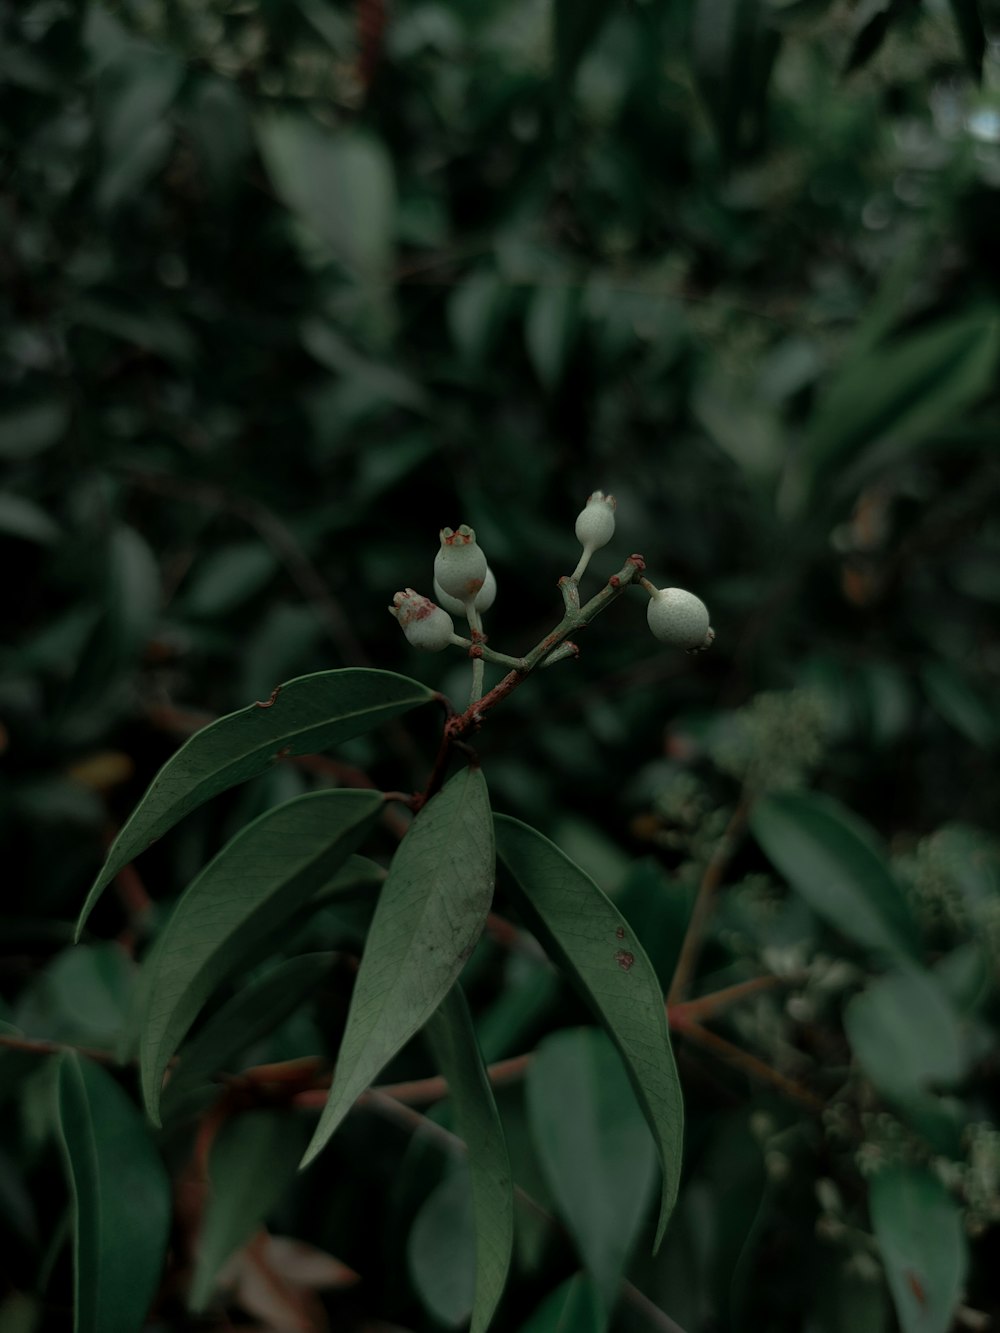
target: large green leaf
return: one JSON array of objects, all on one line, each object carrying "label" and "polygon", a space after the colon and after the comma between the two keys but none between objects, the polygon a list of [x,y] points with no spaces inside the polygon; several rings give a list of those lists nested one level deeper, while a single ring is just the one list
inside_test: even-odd
[{"label": "large green leaf", "polygon": [[257,124],[257,137],[268,173],[281,200],[325,243],[344,266],[362,276],[376,276],[383,272],[392,257],[396,220],[396,191],[391,159],[379,139],[357,130],[333,130],[298,112],[280,112],[261,117]]},{"label": "large green leaf", "polygon": [[964,1076],[968,1063],[967,1044],[957,1012],[937,979],[927,972],[914,968],[878,978],[848,1003],[844,1015],[845,1031],[855,1055],[873,1084],[889,1096],[902,1097],[928,1091],[938,1084],[954,1084]]},{"label": "large green leaf", "polygon": [[409,678],[378,670],[351,668],[298,677],[278,687],[272,701],[261,701],[223,717],[193,735],[162,768],[114,842],[87,899],[77,923],[77,939],[99,895],[118,871],[193,809],[223,791],[262,772],[279,756],[309,754],[351,738],[433,698],[433,691]]},{"label": "large green leaf", "polygon": [[591,1281],[583,1273],[577,1273],[553,1291],[522,1327],[519,1333],[603,1333],[609,1319],[602,1309]]},{"label": "large green leaf", "polygon": [[425,1028],[438,1068],[447,1080],[458,1131],[468,1147],[476,1249],[476,1274],[471,1333],[481,1333],[488,1327],[501,1297],[510,1265],[514,1239],[512,1174],[500,1116],[480,1052],[469,1010],[459,984],[455,984]]},{"label": "large green leaf", "polygon": [[664,1175],[656,1245],[660,1244],[676,1200],[683,1147],[683,1101],[670,1044],[663,995],[654,968],[626,920],[592,880],[543,835],[512,817],[496,816],[498,854],[510,873],[516,903],[546,949],[573,976],[620,1052],[657,1147]]},{"label": "large green leaf", "polygon": [[873,350],[863,358],[851,359],[834,379],[816,407],[803,446],[803,458],[813,490],[822,485],[832,471],[854,461],[861,452],[890,439],[899,446],[914,443],[946,425],[987,391],[993,382],[1000,345],[1000,323],[995,317],[979,313],[939,322]]},{"label": "large green leaf", "polygon": [[228,1257],[251,1238],[295,1176],[303,1141],[302,1124],[287,1112],[263,1109],[241,1113],[229,1119],[221,1129],[210,1151],[208,1169],[210,1190],[198,1241],[195,1271],[189,1296],[189,1307],[194,1311],[202,1310],[211,1298],[216,1276]]},{"label": "large green leaf", "polygon": [[180,1104],[182,1096],[208,1081],[242,1051],[277,1028],[328,975],[335,955],[328,952],[303,955],[285,960],[262,977],[243,988],[218,1010],[182,1049],[179,1064],[174,1068],[162,1098],[162,1113],[167,1116]]},{"label": "large green leaf", "polygon": [[425,1307],[435,1320],[451,1328],[456,1328],[468,1321],[474,1309],[477,1268],[474,1215],[468,1163],[459,1160],[445,1178],[431,1191],[417,1213],[407,1239],[407,1263],[413,1284]]},{"label": "large green leaf", "polygon": [[146,998],[140,1042],[140,1068],[145,1101],[150,1116],[158,1122],[162,1079],[170,1059],[205,1001],[223,979],[244,963],[308,898],[329,881],[374,822],[382,809],[382,794],[367,790],[335,790],[308,793],[266,812],[232,839],[194,880],[177,905],[148,964],[153,970],[144,991]]},{"label": "large green leaf", "polygon": [[492,899],[495,864],[493,828],[485,779],[478,768],[468,768],[455,775],[419,813],[396,852],[378,902],[359,970],[330,1094],[302,1166],[319,1154],[355,1101],[387,1063],[429,1019],[453,985],[482,932]]},{"label": "large green leaf", "polygon": [[960,1207],[933,1173],[922,1167],[892,1167],[877,1174],[870,1186],[870,1211],[889,1286],[903,1333],[948,1333],[962,1291],[968,1257]]},{"label": "large green leaf", "polygon": [[555,1033],[541,1042],[527,1074],[527,1099],[533,1134],[545,1175],[561,1216],[574,1240],[605,1309],[612,1309],[629,1255],[647,1210],[655,1180],[656,1149],[618,1052],[602,1030],[580,1027]]},{"label": "large green leaf", "polygon": [[74,1328],[77,1333],[137,1333],[142,1329],[156,1290],[164,1259],[171,1217],[170,1182],[139,1114],[113,1078],[96,1064],[71,1052],[60,1061],[58,1085],[59,1131],[73,1193],[75,1301]]},{"label": "large green leaf", "polygon": [[914,957],[917,947],[917,933],[903,898],[868,828],[850,812],[831,799],[812,793],[775,794],[756,802],[750,817],[751,830],[772,863],[818,915],[845,935],[877,953],[893,957]]}]

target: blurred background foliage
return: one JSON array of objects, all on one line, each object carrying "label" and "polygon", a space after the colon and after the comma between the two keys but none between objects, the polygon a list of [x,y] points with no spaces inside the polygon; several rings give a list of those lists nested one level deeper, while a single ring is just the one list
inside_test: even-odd
[{"label": "blurred background foliage", "polygon": [[[176,895],[224,839],[256,812],[338,772],[283,765],[167,837],[96,911],[86,945],[67,948],[73,920],[112,833],[180,739],[207,717],[265,698],[281,679],[334,666],[373,664],[430,680],[462,702],[468,664],[413,654],[384,609],[398,587],[428,587],[439,526],[473,523],[501,584],[488,627],[494,647],[520,654],[558,618],[557,577],[575,564],[572,519],[595,486],[618,496],[618,539],[593,564],[603,578],[640,550],[655,582],[693,588],[711,607],[717,646],[700,659],[661,651],[630,596],[591,629],[580,659],[531,680],[478,742],[496,806],[544,829],[616,896],[669,985],[694,892],[720,844],[731,854],[695,982],[695,995],[763,975],[781,980],[717,1019],[715,1032],[819,1100],[820,1107],[678,1034],[689,1121],[685,1190],[662,1253],[648,1260],[649,1210],[607,1211],[608,1226],[638,1236],[632,1280],[687,1329],[926,1330],[988,1326],[1000,1204],[996,1043],[1000,878],[995,841],[1000,727],[1000,394],[1000,70],[998,13],[977,0],[395,0],[7,0],[0,8],[0,538],[7,570],[0,663],[0,821],[4,843],[0,1019],[26,1038],[117,1050],[127,1034],[136,964]],[[226,1300],[265,1327],[287,1327],[253,1295],[252,1264],[282,1274],[303,1327],[442,1329],[462,1320],[464,1204],[435,1147],[358,1115],[317,1168],[295,1183],[288,1115],[231,1130],[218,1169],[268,1179],[244,1214],[278,1232],[239,1252]],[[52,1135],[52,1061],[12,1049],[0,1055],[2,1333],[66,1327],[71,1291],[65,1188]],[[488,940],[467,977],[487,1060],[526,1050],[584,1016],[540,962]],[[603,1241],[527,1218],[500,1328],[600,1327],[580,1266],[598,1271]],[[309,974],[224,1068],[336,1049],[351,971]],[[505,1089],[502,1105],[522,1184],[559,1212],[558,1153],[532,1106],[558,1102],[560,1081],[542,1061],[527,1096]],[[339,755],[389,789],[420,787],[434,754],[433,718],[350,743]],[[197,1318],[183,1314],[193,1262],[176,1231],[156,1327],[224,1327],[219,1297]],[[911,944],[906,968],[863,923],[866,903],[889,900]],[[304,925],[299,950],[345,950],[359,923],[321,913]],[[190,1153],[192,1126],[182,1116],[160,1145],[175,1176]],[[639,1308],[623,1303],[614,1327],[650,1327]],[[926,1255],[906,1226],[916,1215],[937,1239]],[[322,1250],[362,1274],[350,1287]],[[392,1068],[429,1072],[415,1051]]]}]

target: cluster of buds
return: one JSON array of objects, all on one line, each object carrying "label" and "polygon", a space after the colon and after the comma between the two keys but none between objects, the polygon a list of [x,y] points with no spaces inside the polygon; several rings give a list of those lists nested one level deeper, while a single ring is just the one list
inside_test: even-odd
[{"label": "cluster of buds", "polygon": [[433,585],[437,603],[409,588],[395,594],[389,610],[396,618],[408,641],[414,647],[428,651],[440,651],[454,643],[462,645],[463,641],[456,635],[452,615],[465,615],[475,636],[481,634],[481,614],[492,606],[497,590],[496,580],[476,539],[474,530],[466,524],[455,530],[446,527],[440,531],[440,547],[434,562]]},{"label": "cluster of buds", "polygon": [[[445,528],[440,531],[440,547],[435,558],[433,588],[437,603],[409,588],[396,593],[390,608],[412,647],[437,652],[453,644],[468,648],[470,643],[456,634],[452,615],[464,616],[468,621],[473,646],[484,643],[481,616],[494,602],[498,585],[472,528],[464,524],[456,530]],[[715,640],[707,608],[696,595],[679,588],[659,589],[644,577],[637,581],[648,592],[647,621],[652,634],[661,642],[693,652],[705,651]],[[575,532],[583,551],[572,575],[561,583],[571,585],[575,606],[579,609],[577,586],[594,553],[608,544],[615,533],[615,497],[595,490],[576,519]],[[481,657],[485,649],[480,646],[473,655]],[[502,655],[488,654],[501,661]]]}]

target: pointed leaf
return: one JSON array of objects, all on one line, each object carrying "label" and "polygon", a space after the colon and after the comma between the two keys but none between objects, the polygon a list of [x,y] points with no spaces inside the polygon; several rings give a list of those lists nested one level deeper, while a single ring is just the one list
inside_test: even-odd
[{"label": "pointed leaf", "polygon": [[903,1333],[948,1333],[963,1287],[968,1260],[967,1248],[960,1207],[937,1178],[925,1167],[894,1167],[881,1172],[871,1181],[869,1202],[872,1222],[885,1267],[887,1279]]},{"label": "pointed leaf", "polygon": [[447,1082],[458,1131],[468,1147],[475,1236],[476,1274],[471,1333],[485,1333],[500,1300],[510,1266],[513,1247],[513,1180],[503,1129],[493,1092],[481,1056],[468,1006],[460,986],[456,983],[427,1025],[426,1033],[439,1068]]},{"label": "pointed leaf", "polygon": [[242,989],[217,1011],[182,1050],[179,1065],[174,1068],[162,1098],[162,1115],[167,1116],[178,1105],[182,1095],[208,1081],[248,1047],[276,1029],[328,975],[335,955],[327,951],[287,959],[261,978]]},{"label": "pointed leaf", "polygon": [[476,1262],[473,1212],[468,1163],[459,1160],[450,1173],[429,1194],[417,1214],[407,1240],[407,1264],[416,1291],[428,1312],[438,1321],[448,1327],[456,1328],[468,1321],[475,1303]]},{"label": "pointed leaf", "polygon": [[216,1275],[230,1255],[250,1239],[294,1178],[304,1139],[299,1122],[289,1113],[272,1110],[252,1110],[227,1119],[211,1148],[208,1167],[210,1192],[199,1236],[195,1269],[188,1305],[192,1311],[202,1311],[212,1296]]},{"label": "pointed leaf", "polygon": [[959,1016],[939,981],[926,971],[914,968],[877,978],[847,1004],[844,1015],[844,1029],[856,1057],[873,1084],[890,1097],[905,1098],[916,1092],[926,1092],[939,1084],[955,1084],[966,1072],[969,1055]]},{"label": "pointed leaf", "polygon": [[381,793],[365,790],[334,790],[309,793],[264,813],[229,842],[192,883],[173,912],[152,955],[140,1044],[140,1068],[145,1102],[150,1116],[158,1123],[162,1079],[170,1059],[201,1008],[218,984],[248,959],[267,938],[333,876],[377,818],[383,806]]},{"label": "pointed leaf", "polygon": [[560,1214],[575,1242],[605,1309],[612,1309],[630,1252],[646,1212],[655,1178],[655,1147],[618,1052],[603,1031],[588,1027],[556,1032],[541,1043],[527,1073],[526,1093],[533,1134],[545,1175]]},{"label": "pointed leaf", "polygon": [[171,1218],[170,1182],[139,1114],[113,1078],[98,1065],[71,1052],[61,1059],[58,1083],[59,1134],[73,1193],[75,1302],[74,1328],[77,1333],[140,1333],[154,1297],[163,1263]]},{"label": "pointed leaf", "polygon": [[386,671],[354,668],[305,675],[279,686],[271,701],[259,702],[221,718],[196,733],[165,764],[112,845],[106,861],[89,894],[77,924],[77,938],[102,891],[119,870],[187,814],[212,797],[266,770],[278,755],[310,754],[358,735],[434,697],[433,691],[413,680]]},{"label": "pointed leaf", "polygon": [[657,1147],[664,1176],[655,1246],[661,1243],[678,1192],[683,1144],[683,1101],[669,1039],[663,995],[652,964],[623,916],[592,880],[547,839],[530,827],[508,816],[496,816],[498,854],[510,872],[517,905],[546,949],[577,981],[598,1018],[618,1048]]},{"label": "pointed leaf", "polygon": [[900,337],[860,359],[851,359],[832,381],[815,409],[802,450],[817,495],[833,470],[837,471],[886,438],[905,446],[922,440],[966,410],[992,386],[1000,345],[1000,322],[989,314],[977,313],[935,323],[915,333]]},{"label": "pointed leaf", "polygon": [[917,933],[905,901],[890,873],[869,829],[857,817],[834,801],[814,793],[788,793],[766,797],[754,805],[750,822],[752,832],[768,858],[816,913],[845,935],[875,952],[895,958],[912,958],[917,953]]},{"label": "pointed leaf", "polygon": [[495,864],[493,829],[485,780],[477,767],[457,773],[417,816],[396,853],[378,901],[355,986],[330,1095],[303,1161],[303,1167],[321,1151],[353,1104],[387,1063],[433,1014],[454,983],[481,934],[492,898]]}]

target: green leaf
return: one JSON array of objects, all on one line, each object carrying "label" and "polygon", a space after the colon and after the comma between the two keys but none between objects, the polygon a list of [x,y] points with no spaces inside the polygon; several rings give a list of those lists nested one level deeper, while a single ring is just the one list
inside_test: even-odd
[{"label": "green leaf", "polygon": [[678,1191],[683,1144],[683,1101],[669,1039],[663,995],[652,964],[625,919],[592,880],[547,839],[530,827],[508,816],[496,816],[498,854],[510,873],[516,904],[548,953],[575,978],[592,1008],[618,1048],[657,1147],[664,1176],[655,1246],[661,1243]]},{"label": "green leaf", "polygon": [[15,462],[33,458],[59,441],[66,431],[69,421],[69,411],[63,403],[55,399],[40,399],[33,402],[25,402],[0,414],[0,459]]},{"label": "green leaf", "polygon": [[922,665],[920,675],[924,690],[932,705],[943,718],[970,742],[987,750],[995,743],[997,735],[997,719],[955,667],[945,662],[937,661]]},{"label": "green leaf", "polygon": [[903,1333],[948,1333],[962,1291],[968,1260],[961,1210],[937,1177],[921,1167],[894,1167],[879,1173],[871,1182],[869,1203],[873,1227],[885,1268],[886,1276]]},{"label": "green leaf", "polygon": [[474,1221],[468,1164],[459,1161],[447,1177],[432,1190],[419,1210],[407,1239],[407,1265],[415,1288],[427,1310],[436,1320],[451,1328],[457,1328],[469,1319],[475,1304],[476,1266]]},{"label": "green leaf", "polygon": [[102,891],[119,870],[192,810],[219,793],[266,770],[279,754],[294,755],[316,752],[360,734],[434,697],[433,691],[414,680],[385,671],[351,668],[301,676],[278,687],[271,701],[258,702],[215,721],[191,737],[163,767],[112,845],[105,863],[91,889],[77,923],[76,939]]},{"label": "green leaf", "polygon": [[525,332],[527,347],[532,364],[543,386],[551,392],[562,378],[576,336],[578,324],[579,291],[567,282],[557,285],[539,287],[533,295],[526,314]]},{"label": "green leaf", "polygon": [[968,67],[974,79],[978,81],[982,78],[982,67],[986,46],[986,40],[982,14],[977,0],[950,0],[951,7]]},{"label": "green leaf", "polygon": [[209,1156],[208,1170],[210,1190],[198,1241],[195,1270],[188,1301],[191,1311],[201,1312],[211,1299],[217,1274],[230,1255],[248,1241],[295,1178],[304,1138],[301,1122],[287,1112],[264,1110],[243,1111],[227,1120],[218,1133]]},{"label": "green leaf", "polygon": [[171,1217],[170,1182],[138,1112],[112,1077],[93,1062],[71,1053],[61,1058],[58,1082],[59,1132],[73,1194],[75,1307],[74,1324],[75,1333],[140,1333],[154,1297],[163,1264]]},{"label": "green leaf", "polygon": [[587,49],[599,32],[611,9],[607,0],[555,0],[553,13],[557,84],[565,91]]},{"label": "green leaf", "polygon": [[425,1028],[438,1067],[446,1079],[458,1131],[468,1147],[475,1237],[475,1298],[472,1304],[471,1333],[484,1333],[499,1303],[510,1267],[514,1236],[513,1181],[501,1120],[480,1052],[468,1006],[459,984],[455,984]]},{"label": "green leaf", "polygon": [[378,817],[384,804],[380,793],[367,790],[334,790],[308,793],[264,813],[228,843],[190,885],[173,912],[150,959],[152,973],[145,988],[146,1002],[140,1041],[140,1068],[146,1108],[157,1124],[163,1074],[178,1045],[210,994],[333,876]]},{"label": "green leaf", "polygon": [[781,36],[768,25],[770,9],[758,0],[695,0],[691,23],[691,67],[701,95],[714,125],[723,157],[731,161],[744,149],[755,147],[763,129],[767,89]]},{"label": "green leaf", "polygon": [[332,1088],[302,1165],[307,1165],[321,1151],[355,1101],[388,1062],[428,1020],[450,990],[480,936],[492,899],[495,865],[494,840],[486,782],[478,768],[468,768],[455,775],[419,813],[394,856],[374,914],[355,985],[343,1040],[338,1054]]},{"label": "green leaf", "polygon": [[329,973],[335,954],[327,952],[303,955],[285,960],[261,978],[243,988],[220,1008],[182,1049],[179,1063],[173,1070],[162,1097],[162,1112],[165,1118],[179,1103],[182,1095],[208,1081],[248,1047],[273,1031],[317,988]]},{"label": "green leaf", "polygon": [[360,131],[328,129],[309,117],[291,111],[263,116],[257,122],[257,138],[268,173],[281,200],[327,244],[341,263],[363,276],[376,276],[385,271],[393,254],[396,202],[392,163],[380,141]]},{"label": "green leaf", "polygon": [[954,1084],[964,1076],[968,1062],[967,1045],[958,1014],[939,983],[929,973],[913,969],[879,978],[849,1002],[844,1013],[845,1032],[860,1064],[874,1085],[888,1095],[903,1099],[916,1092],[928,1092],[935,1084]]},{"label": "green leaf", "polygon": [[578,1028],[555,1033],[540,1044],[528,1070],[526,1089],[531,1125],[540,1160],[559,1213],[573,1237],[605,1310],[613,1307],[628,1258],[646,1212],[654,1183],[655,1147],[618,1052],[601,1029]]},{"label": "green leaf", "polygon": [[787,793],[767,797],[755,803],[749,820],[752,831],[768,858],[816,913],[846,936],[878,954],[896,958],[911,958],[918,953],[917,932],[901,893],[867,826],[833,800],[817,794]]},{"label": "green leaf", "polygon": [[0,536],[19,538],[44,545],[54,542],[60,535],[60,528],[44,509],[32,501],[9,492],[0,492]]},{"label": "green leaf", "polygon": [[1000,343],[1000,320],[977,314],[937,323],[849,361],[833,380],[817,405],[803,445],[803,458],[814,492],[835,471],[888,438],[896,445],[911,445],[947,425],[985,393],[993,383]]},{"label": "green leaf", "polygon": [[522,1327],[519,1333],[604,1333],[608,1322],[607,1315],[603,1312],[592,1284],[584,1274],[578,1273],[558,1287],[549,1296]]}]

